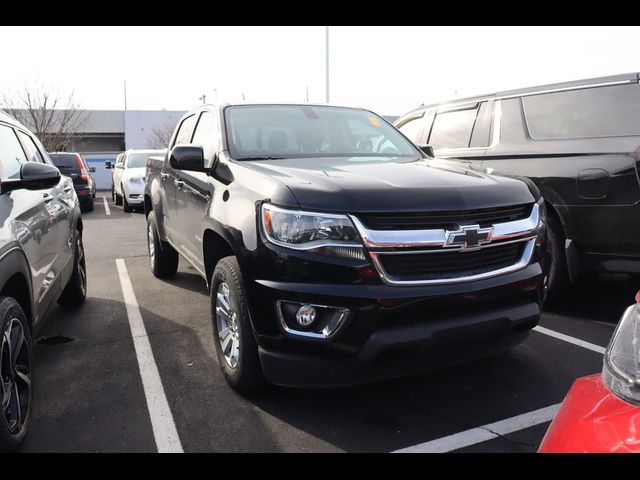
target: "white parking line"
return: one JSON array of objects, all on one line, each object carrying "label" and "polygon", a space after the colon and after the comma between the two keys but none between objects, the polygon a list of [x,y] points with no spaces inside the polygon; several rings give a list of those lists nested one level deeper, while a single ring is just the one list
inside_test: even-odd
[{"label": "white parking line", "polygon": [[110,208],[108,204],[106,196],[103,196],[103,199],[105,211],[106,215],[111,215]]},{"label": "white parking line", "polygon": [[537,326],[532,329],[535,331],[569,343],[573,344],[598,353],[605,354],[606,348],[596,345],[592,343],[581,340],[577,338],[554,331],[540,326]]},{"label": "white parking line", "polygon": [[439,453],[448,452],[466,447],[544,423],[552,420],[561,404],[556,404],[544,408],[478,427],[445,437],[403,449],[397,450],[392,453]]},{"label": "white parking line", "polygon": [[124,259],[118,258],[116,263],[137,359],[154,436],[158,452],[163,453],[184,453],[166,397],[148,337],[129,276]]}]

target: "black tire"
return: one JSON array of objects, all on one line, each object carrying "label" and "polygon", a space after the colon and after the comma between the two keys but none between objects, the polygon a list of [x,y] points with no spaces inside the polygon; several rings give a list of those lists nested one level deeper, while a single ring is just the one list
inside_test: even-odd
[{"label": "black tire", "polygon": [[94,203],[93,199],[90,199],[87,201],[82,205],[81,206],[81,212],[90,212],[94,210]]},{"label": "black tire", "polygon": [[123,211],[126,213],[128,213],[132,211],[132,209],[127,200],[126,197],[125,191],[123,186],[121,184],[122,197],[123,207]]},{"label": "black tire", "polygon": [[122,205],[123,201],[123,197],[116,192],[115,193],[115,204],[118,206]]},{"label": "black tire", "polygon": [[566,300],[571,284],[568,272],[564,245],[565,237],[563,228],[561,224],[555,217],[549,216],[547,224],[547,248],[550,256],[547,288],[543,299],[543,303],[545,307],[557,306]]},{"label": "black tire", "polygon": [[159,240],[155,216],[153,210],[147,217],[147,243],[151,269],[153,274],[158,278],[168,278],[174,276],[177,270],[179,261],[178,253],[174,250],[172,246],[166,242]]},{"label": "black tire", "polygon": [[62,293],[58,301],[60,305],[71,308],[80,306],[85,302],[87,290],[87,281],[85,257],[81,231],[76,228],[76,242],[73,263],[73,273]]},{"label": "black tire", "polygon": [[[246,293],[236,256],[228,256],[218,262],[212,276],[210,295],[214,340],[218,360],[224,377],[228,384],[235,390],[242,393],[256,391],[264,387],[265,383],[258,355],[258,349],[251,325]],[[225,357],[219,330],[219,323],[224,322],[230,317],[219,312],[217,308],[217,299],[222,283],[228,287],[229,310],[232,314],[233,319],[233,327],[223,328],[230,331],[229,335],[234,337],[229,348],[233,349],[233,342],[238,341],[237,346],[238,357],[235,365],[230,364]],[[228,321],[226,325],[232,325]]]},{"label": "black tire", "polygon": [[112,195],[112,201],[114,202],[116,201],[116,197],[114,185],[112,185],[111,193]]},{"label": "black tire", "polygon": [[[27,432],[30,423],[33,398],[32,365],[32,341],[27,319],[23,310],[16,300],[10,297],[0,297],[0,452],[14,452],[18,450]],[[8,331],[11,340],[17,340],[14,344],[13,354],[9,350],[8,345],[3,338]],[[16,392],[3,401],[5,390]],[[16,350],[15,345],[20,345]]]}]

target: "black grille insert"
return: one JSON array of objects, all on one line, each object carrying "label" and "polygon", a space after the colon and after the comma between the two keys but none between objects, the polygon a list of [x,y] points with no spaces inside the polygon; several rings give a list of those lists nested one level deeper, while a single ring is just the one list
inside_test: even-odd
[{"label": "black grille insert", "polygon": [[393,255],[380,253],[378,258],[387,274],[394,280],[408,281],[444,279],[448,279],[485,273],[513,265],[521,259],[526,242],[518,242],[471,251],[458,250],[449,252],[445,251],[430,253],[398,254]]},{"label": "black grille insert", "polygon": [[389,213],[363,213],[356,215],[367,228],[374,230],[412,230],[435,229],[456,230],[459,225],[478,224],[482,227],[528,218],[531,214],[532,204],[523,204],[514,206],[469,210],[408,213],[397,212]]}]

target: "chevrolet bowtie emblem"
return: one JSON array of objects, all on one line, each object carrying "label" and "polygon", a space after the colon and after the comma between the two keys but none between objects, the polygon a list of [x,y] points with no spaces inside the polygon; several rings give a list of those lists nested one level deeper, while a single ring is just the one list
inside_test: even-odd
[{"label": "chevrolet bowtie emblem", "polygon": [[492,227],[480,228],[479,225],[465,225],[454,231],[446,231],[445,247],[460,247],[463,249],[469,249],[478,248],[483,244],[490,243],[492,237],[493,229]]}]

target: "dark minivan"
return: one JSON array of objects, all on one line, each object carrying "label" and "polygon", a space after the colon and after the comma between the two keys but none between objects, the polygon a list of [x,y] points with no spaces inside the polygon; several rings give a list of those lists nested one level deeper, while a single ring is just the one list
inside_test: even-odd
[{"label": "dark minivan", "polygon": [[640,274],[640,87],[638,74],[634,73],[496,93],[418,108],[399,118],[394,124],[417,145],[430,145],[438,157],[462,160],[478,168],[502,174],[528,177],[537,185],[546,201],[549,215],[549,248],[553,257],[549,281],[549,300],[558,300],[564,286],[582,276],[586,272],[613,272]]},{"label": "dark minivan", "polygon": [[95,183],[91,175],[95,171],[95,167],[88,167],[84,159],[79,153],[61,152],[49,153],[49,156],[55,165],[60,171],[64,175],[71,177],[73,181],[75,191],[79,199],[82,211],[92,211],[94,207],[95,189]]}]

